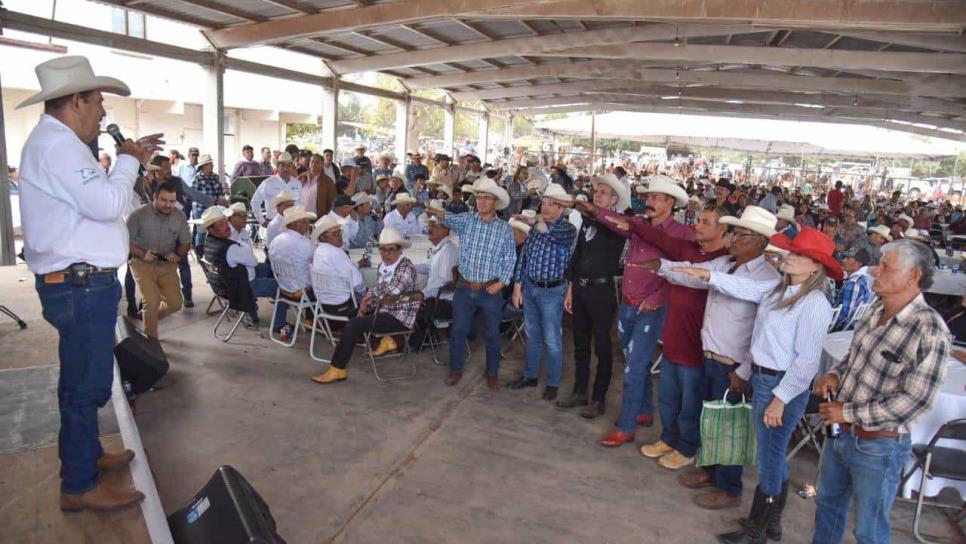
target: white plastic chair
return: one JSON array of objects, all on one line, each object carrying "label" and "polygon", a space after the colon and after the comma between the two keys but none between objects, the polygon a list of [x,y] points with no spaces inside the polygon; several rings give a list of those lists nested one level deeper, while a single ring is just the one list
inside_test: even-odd
[{"label": "white plastic chair", "polygon": [[269,332],[270,339],[274,342],[290,348],[296,342],[299,330],[305,328],[302,322],[303,309],[313,309],[314,304],[308,296],[306,287],[293,292],[287,291],[281,287],[283,281],[297,285],[306,286],[310,285],[310,278],[305,278],[304,274],[294,262],[288,259],[271,259],[270,264],[278,285],[276,293],[274,309],[277,313],[280,304],[295,309],[296,317],[296,325],[289,341],[284,341],[276,336],[272,326]]},{"label": "white plastic chair", "polygon": [[346,298],[351,300],[353,307],[357,307],[356,294],[353,289],[349,278],[325,273],[313,267],[311,271],[313,288],[317,299],[313,309],[313,322],[310,332],[310,341],[309,352],[310,358],[318,362],[330,363],[332,359],[325,359],[315,354],[316,333],[320,333],[329,341],[333,348],[337,345],[337,340],[333,334],[330,322],[336,321],[345,323],[349,321],[350,316],[332,314],[325,311],[319,296],[324,293],[345,294]]}]

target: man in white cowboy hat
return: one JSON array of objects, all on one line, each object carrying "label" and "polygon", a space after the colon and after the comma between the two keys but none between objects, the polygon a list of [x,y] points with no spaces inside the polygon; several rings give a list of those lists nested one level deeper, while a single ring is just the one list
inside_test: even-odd
[{"label": "man in white cowboy hat", "polygon": [[[315,247],[307,236],[311,227],[311,222],[316,219],[316,215],[299,206],[293,206],[285,211],[283,217],[284,231],[278,235],[269,248],[269,258],[274,263],[286,263],[296,271],[295,277],[276,276],[278,287],[283,291],[283,295],[297,300],[301,297],[297,293],[311,287],[311,267]],[[278,304],[273,318],[272,329],[286,342],[293,331],[286,324],[287,304]],[[296,316],[297,321],[301,316]]]},{"label": "man in white cowboy hat", "polygon": [[[557,402],[558,407],[588,406],[580,413],[584,418],[592,419],[604,414],[607,391],[610,383],[613,357],[611,335],[616,308],[614,276],[619,273],[620,261],[625,243],[624,238],[599,225],[596,219],[589,217],[583,221],[577,233],[576,245],[567,270],[569,283],[564,303],[565,310],[573,315],[573,334],[575,369],[575,381],[572,397]],[[624,211],[630,206],[630,187],[613,174],[607,174],[592,179],[594,189],[593,204],[607,210]],[[592,395],[588,398],[592,341],[598,361]]]},{"label": "man in white cowboy hat", "polygon": [[393,202],[397,195],[410,192],[405,183],[406,176],[402,171],[402,169],[397,167],[396,171],[392,175],[389,180],[389,186],[383,202],[384,209],[383,210],[384,215],[385,215],[391,212],[393,207]]},{"label": "man in white cowboy hat", "polygon": [[868,229],[868,239],[869,243],[868,247],[870,254],[872,265],[877,264],[881,257],[881,247],[887,243],[892,241],[891,229],[885,225],[877,225]]},{"label": "man in white cowboy hat", "polygon": [[528,338],[526,349],[527,364],[520,378],[508,385],[511,390],[537,386],[541,359],[546,349],[547,382],[542,396],[543,400],[552,401],[556,399],[563,367],[563,348],[561,324],[567,285],[566,273],[576,235],[576,228],[564,217],[564,210],[573,204],[573,197],[557,184],[551,182],[543,194],[540,213],[532,220],[521,215],[515,218],[526,221],[532,228],[517,260],[512,301],[517,309],[523,308],[526,330]]},{"label": "man in white cowboy hat", "polygon": [[417,204],[417,200],[409,194],[404,192],[399,192],[392,201],[392,205],[395,209],[387,214],[384,219],[385,228],[393,228],[407,239],[421,232],[416,215],[412,210],[413,206]]},{"label": "man in white cowboy hat", "polygon": [[[451,319],[452,313],[453,288],[443,289],[454,282],[453,269],[459,265],[459,249],[450,233],[450,229],[440,221],[437,215],[425,214],[428,218],[428,238],[433,245],[428,263],[416,263],[417,273],[428,276],[427,284],[422,290],[424,294],[424,302],[417,317],[416,331],[410,338],[410,347],[415,350],[420,349],[426,334],[433,326],[432,319]],[[443,211],[438,201],[433,201],[439,204],[430,208],[439,213]]]},{"label": "man in white cowboy hat", "polygon": [[791,238],[793,238],[797,235],[799,228],[795,218],[795,210],[793,206],[784,203],[778,210],[776,217],[777,221],[776,226],[776,232],[784,233]]},{"label": "man in white cowboy hat", "polygon": [[283,215],[285,211],[295,205],[297,200],[297,196],[284,190],[274,196],[269,203],[269,208],[275,210],[276,214],[274,218],[270,221],[266,229],[266,240],[265,247],[270,248],[273,241],[285,228],[283,224],[284,219]]},{"label": "man in white cowboy hat", "polygon": [[227,210],[231,212],[228,218],[231,229],[231,239],[244,243],[252,244],[251,236],[247,229],[248,219],[248,210],[243,202],[237,202],[230,205]]},{"label": "man in white cowboy hat", "polygon": [[[313,243],[318,241],[318,245],[315,249],[312,264],[313,270],[322,274],[348,279],[359,300],[366,289],[364,281],[358,266],[350,260],[347,254],[342,248],[343,242],[341,225],[338,221],[327,215],[319,219],[314,225],[310,238]],[[357,315],[357,308],[350,295],[340,291],[335,291],[314,283],[315,279],[313,274],[313,292],[316,299],[328,314],[350,317]],[[330,325],[337,327],[340,322],[334,321]]]},{"label": "man in white cowboy hat", "polygon": [[448,385],[455,385],[461,380],[466,352],[466,339],[471,329],[475,313],[481,312],[486,350],[486,363],[487,385],[492,390],[500,389],[498,374],[501,351],[499,329],[504,303],[502,290],[512,279],[516,255],[511,226],[497,216],[497,211],[509,206],[509,195],[491,179],[485,177],[474,190],[477,196],[477,211],[458,214],[446,213],[443,217],[443,223],[458,234],[460,241],[459,281],[453,299],[453,322],[450,341],[450,374],[447,380]]},{"label": "man in white cowboy hat", "polygon": [[359,223],[353,216],[352,212],[355,202],[349,196],[343,195],[338,195],[333,203],[332,209],[327,215],[337,221],[342,225],[343,233],[343,249],[349,249],[351,242],[357,234],[359,229]]},{"label": "man in white cowboy hat", "polygon": [[276,162],[277,173],[263,180],[258,186],[251,199],[251,207],[256,219],[260,225],[267,227],[269,223],[276,215],[276,211],[270,204],[263,211],[263,205],[270,203],[277,194],[286,191],[298,199],[303,185],[297,179],[293,156],[286,152],[282,152]]},{"label": "man in white cowboy hat", "polygon": [[422,162],[423,155],[418,151],[412,154],[412,162],[406,166],[403,173],[404,175],[402,179],[404,180],[407,188],[411,188],[414,184],[416,175],[421,174],[423,178],[428,180],[430,176],[430,173],[428,169]]},{"label": "man in white cowboy hat", "polygon": [[[211,197],[215,203],[226,195],[225,188],[218,173],[213,170],[213,158],[207,154],[199,156],[198,169],[192,182],[193,189]],[[192,204],[192,219],[200,219],[205,210],[212,205],[195,199]],[[201,252],[204,246],[205,231],[198,229],[195,234],[194,244],[197,252]]]},{"label": "man in white cowboy hat", "polygon": [[[641,447],[642,455],[660,458],[665,467],[674,459],[664,460],[667,455],[693,458],[695,448],[700,442],[697,429],[702,400],[722,400],[730,390],[729,402],[741,400],[736,394],[744,392],[745,383],[736,372],[741,363],[750,362],[749,352],[757,305],[728,296],[716,290],[709,290],[704,308],[703,321],[700,328],[700,344],[703,350],[703,369],[696,377],[696,383],[681,396],[676,437],[662,432],[662,441]],[[778,281],[781,275],[762,256],[771,235],[775,233],[776,217],[758,206],[747,206],[740,219],[730,216],[720,217],[718,224],[732,226],[729,255],[693,265],[685,260],[672,261],[663,258],[657,266],[661,274],[674,284],[695,289],[707,289],[707,284],[672,270],[679,266],[692,266],[760,281]],[[716,510],[741,506],[742,466],[713,465],[684,474],[678,479],[682,485],[691,489],[714,487],[711,491],[695,496],[694,503],[702,508]],[[674,365],[662,365],[662,395],[665,389],[665,378],[672,381]],[[666,398],[662,398],[662,421],[664,415]]]},{"label": "man in white cowboy hat", "polygon": [[380,233],[383,227],[383,222],[372,212],[377,201],[375,196],[363,192],[359,192],[353,195],[351,199],[353,203],[351,214],[357,224],[354,237],[349,242],[349,248],[364,248],[371,242],[377,240]]},{"label": "man in white cowboy hat", "polygon": [[529,177],[527,184],[527,195],[523,201],[522,208],[525,209],[537,210],[541,202],[540,195],[548,185],[549,181],[542,173]]},{"label": "man in white cowboy hat", "polygon": [[65,55],[45,62],[34,68],[42,89],[16,107],[44,102],[44,113],[24,144],[20,162],[20,203],[25,257],[29,268],[36,276],[36,286],[46,317],[59,333],[61,367],[58,393],[61,424],[57,446],[61,463],[60,507],[64,510],[112,510],[139,503],[145,496],[137,491],[110,484],[101,478],[101,472],[124,467],[134,457],[130,449],[117,454],[104,452],[99,441],[97,411],[110,399],[113,374],[114,331],[121,288],[117,279],[117,268],[127,259],[130,247],[123,215],[129,211],[138,170],[163,144],[160,133],[118,144],[116,165],[107,175],[90,149],[105,114],[102,91],[127,96],[131,91],[118,79],[95,75],[86,57]]}]

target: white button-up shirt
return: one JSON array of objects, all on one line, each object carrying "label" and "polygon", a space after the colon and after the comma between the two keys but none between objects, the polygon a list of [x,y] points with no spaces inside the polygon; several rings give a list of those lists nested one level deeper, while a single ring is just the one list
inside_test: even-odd
[{"label": "white button-up shirt", "polygon": [[341,228],[343,235],[343,249],[349,249],[351,240],[353,240],[357,234],[359,229],[358,221],[352,217],[351,213],[344,218],[340,216],[333,210],[326,215],[335,221],[342,223]]},{"label": "white button-up shirt", "polygon": [[[323,242],[318,244],[314,253],[312,267],[324,274],[348,278],[353,290],[357,293],[363,293],[366,288],[362,275],[357,266],[351,262],[345,251],[331,244]],[[324,288],[320,285],[316,285],[313,277],[313,290],[318,301],[328,305],[338,305],[343,303],[350,297],[347,293]]]},{"label": "white button-up shirt", "polygon": [[288,263],[294,266],[294,275],[276,275],[276,279],[280,288],[289,292],[295,292],[311,285],[311,267],[313,260],[314,247],[308,237],[300,234],[296,230],[286,229],[276,237],[269,250],[269,257],[273,264]]},{"label": "white button-up shirt", "polygon": [[25,142],[20,162],[20,207],[24,241],[24,250],[29,269],[36,274],[44,274],[61,270],[74,263],[83,262],[102,268],[118,267],[128,258],[129,239],[123,216],[130,213],[133,196],[133,187],[138,171],[138,160],[130,155],[120,155],[109,175],[101,168],[88,145],[83,143],[71,129],[50,115],[44,114]]},{"label": "white button-up shirt", "polygon": [[418,274],[428,274],[428,280],[423,292],[426,298],[434,297],[445,300],[453,300],[453,291],[439,295],[440,288],[453,280],[453,268],[459,264],[459,249],[454,243],[452,238],[446,237],[432,248],[432,254],[428,263],[420,263],[415,265]]},{"label": "white button-up shirt", "polygon": [[230,267],[241,265],[246,266],[249,283],[253,280],[256,274],[255,270],[258,263],[253,247],[250,241],[236,240],[237,244],[232,244],[227,251],[226,256],[226,261]]},{"label": "white button-up shirt", "polygon": [[[267,220],[272,220],[277,214],[276,210],[270,206],[271,200],[282,191],[286,190],[295,197],[299,197],[301,192],[301,184],[294,175],[287,182],[278,175],[273,175],[260,183],[252,197],[251,202],[251,207],[256,218],[259,224],[263,224]],[[264,203],[266,210],[261,209]]]},{"label": "white button-up shirt", "polygon": [[236,241],[248,243],[250,245],[252,244],[251,237],[250,233],[246,227],[240,230],[236,230],[233,225],[229,224],[230,228],[230,238]]},{"label": "white button-up shirt", "polygon": [[416,214],[411,209],[405,218],[400,213],[396,208],[385,216],[384,221],[384,226],[397,230],[400,234],[406,238],[410,238],[411,236],[420,234],[421,230],[417,220]]},{"label": "white button-up shirt", "polygon": [[272,242],[285,228],[283,224],[283,215],[277,213],[274,218],[268,224],[266,238],[266,248],[270,249]]}]

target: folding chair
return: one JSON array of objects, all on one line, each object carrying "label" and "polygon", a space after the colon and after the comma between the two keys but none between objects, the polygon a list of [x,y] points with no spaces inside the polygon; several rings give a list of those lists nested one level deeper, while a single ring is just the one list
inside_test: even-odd
[{"label": "folding chair", "polygon": [[[224,284],[220,279],[214,267],[202,260],[205,276],[216,297],[221,299],[223,303],[223,308],[213,328],[213,337],[227,343],[233,337],[238,327],[244,322],[253,328],[258,328],[251,321],[245,310],[232,308],[233,302],[230,298],[230,294]],[[227,332],[218,333],[224,321],[228,326]],[[233,317],[229,314],[233,311],[237,314]],[[254,296],[250,304],[254,305]],[[250,297],[252,292],[248,291]]]},{"label": "folding chair", "polygon": [[841,312],[843,306],[834,306],[833,309],[833,314],[830,322],[828,328],[828,332],[834,332],[836,323]]},{"label": "folding chair", "polygon": [[[525,352],[526,346],[526,339],[525,320],[522,310],[518,310],[511,316],[507,316],[504,308],[504,317],[501,321],[501,325],[509,324],[511,333],[507,349],[512,348],[515,341],[519,342]],[[501,350],[501,358],[505,357],[506,350]]]},{"label": "folding chair", "polygon": [[[206,315],[215,315],[221,313],[227,306],[227,301],[216,294],[213,294],[213,296],[206,310]],[[211,273],[208,263],[199,257],[197,260],[203,271],[207,283],[211,286],[211,282],[207,279]],[[217,309],[213,311],[212,308],[217,305]],[[214,293],[214,288],[212,288],[213,292]]]},{"label": "folding chair", "polygon": [[0,304],[0,312],[6,315],[15,321],[18,325],[20,329],[27,329],[27,323],[23,320],[16,314],[5,306]]},{"label": "folding chair", "polygon": [[[920,543],[932,544],[920,534],[919,528],[924,500],[924,488],[926,479],[941,478],[962,481],[966,481],[966,450],[962,446],[954,447],[938,446],[937,441],[944,440],[966,441],[966,418],[948,421],[935,433],[928,444],[916,444],[912,445],[913,467],[902,477],[899,488],[901,489],[911,476],[921,469],[922,475],[918,491],[916,510],[913,522],[913,534]],[[959,509],[956,522],[961,521],[964,511],[961,503],[955,505],[930,502],[930,506]]]},{"label": "folding chair", "polygon": [[[416,331],[411,328],[400,331],[386,332],[378,332],[372,329],[365,334],[365,347],[366,353],[370,360],[376,379],[383,382],[395,381],[414,377],[416,372],[415,362],[411,357],[411,351],[409,347],[409,338]],[[373,339],[380,339],[391,336],[403,336],[403,348],[396,353],[380,356],[379,360],[400,357],[404,363],[408,360],[411,366],[411,372],[407,375],[401,375],[390,378],[380,376],[373,351],[372,344]],[[424,295],[421,290],[414,290],[398,295],[388,295],[377,301],[374,312],[378,313],[379,309],[383,304],[396,303],[402,304],[416,302],[422,302]]]},{"label": "folding chair", "polygon": [[296,342],[299,330],[306,329],[302,321],[303,310],[313,309],[315,304],[308,296],[305,288],[292,292],[282,289],[281,285],[283,281],[297,285],[307,286],[311,284],[311,278],[304,277],[304,274],[295,263],[288,259],[271,259],[270,265],[278,284],[273,311],[278,312],[279,305],[284,305],[286,310],[290,307],[295,309],[296,317],[296,324],[290,340],[286,342],[275,336],[274,327],[270,327],[269,336],[272,341],[290,348]]},{"label": "folding chair", "polygon": [[338,342],[333,334],[330,322],[336,321],[344,323],[349,322],[350,316],[333,314],[326,312],[320,300],[320,293],[344,293],[347,299],[351,300],[353,307],[357,307],[356,294],[353,289],[349,278],[324,273],[313,267],[311,271],[313,289],[316,294],[316,300],[313,310],[313,322],[310,332],[310,338],[309,355],[312,360],[323,363],[330,363],[331,359],[323,358],[315,354],[316,333],[321,333],[330,343],[334,349]]}]

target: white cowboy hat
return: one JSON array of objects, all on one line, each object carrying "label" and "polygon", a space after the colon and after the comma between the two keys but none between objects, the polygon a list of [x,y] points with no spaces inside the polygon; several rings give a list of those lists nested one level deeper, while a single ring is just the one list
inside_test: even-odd
[{"label": "white cowboy hat", "polygon": [[34,104],[86,91],[99,90],[122,96],[130,96],[130,89],[126,84],[116,78],[95,75],[87,58],[82,56],[63,56],[46,61],[36,66],[35,71],[40,84],[41,90],[17,105],[15,109],[19,109]]},{"label": "white cowboy hat", "polygon": [[293,164],[293,158],[291,154],[287,152],[282,152],[275,161],[276,165],[286,163]]},{"label": "white cowboy hat", "polygon": [[413,197],[407,193],[398,193],[395,197],[391,203],[392,206],[396,206],[401,204],[405,204],[414,205],[418,204],[418,200]]},{"label": "white cowboy hat", "polygon": [[149,172],[154,172],[159,171],[161,170],[160,166],[159,166],[152,164],[148,164],[145,166],[145,170]]},{"label": "white cowboy hat", "polygon": [[586,202],[589,200],[587,195],[582,193],[575,196],[575,201]]},{"label": "white cowboy hat", "polygon": [[332,215],[327,214],[315,222],[311,234],[311,240],[317,241],[320,237],[323,234],[334,228],[340,228],[345,221],[333,218]]},{"label": "white cowboy hat", "polygon": [[[437,212],[445,212],[445,206],[443,201],[438,199],[433,199],[429,201],[427,206],[427,210]],[[429,218],[432,219],[432,217]]]},{"label": "white cowboy hat", "polygon": [[757,206],[746,206],[740,218],[729,216],[722,217],[719,221],[722,224],[730,225],[744,228],[755,232],[769,238],[776,233],[775,228],[777,221],[777,217],[764,209]]},{"label": "white cowboy hat", "polygon": [[791,253],[787,250],[783,249],[769,243],[765,248],[764,253],[770,253],[782,255],[787,255]]},{"label": "white cowboy hat", "polygon": [[535,190],[539,192],[545,188],[549,182],[545,176],[541,175],[537,175],[528,179],[527,186],[527,190]]},{"label": "white cowboy hat", "polygon": [[297,198],[286,190],[282,190],[282,191],[273,197],[270,202],[270,209],[276,209],[279,204],[286,202],[293,202],[297,201]]},{"label": "white cowboy hat", "polygon": [[202,230],[206,230],[222,219],[226,219],[232,215],[232,210],[218,206],[211,206],[205,210],[200,219],[196,220]]},{"label": "white cowboy hat", "polygon": [[353,207],[356,207],[367,204],[374,204],[378,201],[376,197],[367,193],[363,192],[357,192],[351,197],[353,202]]},{"label": "white cowboy hat", "polygon": [[400,166],[396,166],[398,167],[392,172],[391,178],[396,178],[404,181],[406,180],[405,169]]},{"label": "white cowboy hat", "polygon": [[636,193],[641,194],[645,194],[647,191],[647,186],[645,185],[636,185],[634,189]]},{"label": "white cowboy hat", "polygon": [[878,234],[884,238],[888,241],[892,241],[892,237],[890,228],[884,225],[878,225],[868,229],[867,232],[872,233]]},{"label": "white cowboy hat", "polygon": [[[897,219],[897,221],[903,220],[907,222],[910,228],[915,223],[914,219],[908,215],[904,213],[901,213]],[[905,234],[902,235],[905,237]]]},{"label": "white cowboy hat", "polygon": [[302,206],[294,206],[284,211],[282,224],[286,227],[292,223],[300,220],[307,219],[313,222],[317,217],[315,213],[309,212]]},{"label": "white cowboy hat", "polygon": [[461,192],[471,194],[475,194],[476,192],[476,188],[472,185],[474,184],[465,184],[461,186]]},{"label": "white cowboy hat", "polygon": [[242,202],[236,202],[232,204],[228,208],[232,213],[231,215],[237,214],[246,215],[248,211],[246,205]]},{"label": "white cowboy hat", "polygon": [[685,189],[675,182],[673,179],[663,175],[656,175],[650,177],[646,193],[658,193],[665,194],[674,198],[676,207],[681,207],[686,206],[689,198]]},{"label": "white cowboy hat", "polygon": [[910,239],[922,242],[928,242],[930,238],[927,232],[917,229],[913,228],[909,228],[904,232],[902,236],[906,239]]},{"label": "white cowboy hat", "polygon": [[[440,185],[437,189],[437,191],[441,191],[446,195],[447,199],[452,199],[453,193],[453,188],[446,185]],[[439,196],[438,194],[437,192],[437,196]]]},{"label": "white cowboy hat", "polygon": [[207,164],[213,163],[213,160],[210,154],[204,154],[199,157],[199,162],[198,160],[197,167],[199,168],[204,165]]},{"label": "white cowboy hat", "polygon": [[536,215],[537,215],[536,211],[532,209],[525,209],[521,211],[521,215],[529,219],[536,219]]},{"label": "white cowboy hat", "polygon": [[795,209],[790,205],[785,204],[781,206],[778,210],[776,217],[778,219],[782,219],[791,222],[795,222]]},{"label": "white cowboy hat", "polygon": [[573,204],[573,197],[565,191],[561,185],[554,183],[550,183],[541,196],[544,198],[549,198],[554,200],[563,206],[568,207]]},{"label": "white cowboy hat", "polygon": [[531,226],[515,218],[509,218],[508,223],[511,228],[519,230],[524,233],[528,235],[531,229]]},{"label": "white cowboy hat", "polygon": [[592,185],[603,184],[609,186],[618,196],[618,200],[616,204],[616,210],[622,212],[627,209],[630,205],[631,196],[630,191],[630,187],[625,183],[621,181],[612,173],[608,173],[592,179]]},{"label": "white cowboy hat", "polygon": [[475,191],[478,195],[482,193],[494,196],[498,199],[497,210],[502,210],[508,207],[510,203],[510,198],[507,192],[493,181],[492,179],[484,177],[478,180],[474,185]]},{"label": "white cowboy hat", "polygon": [[403,248],[407,248],[411,246],[411,242],[403,237],[398,231],[391,227],[386,227],[381,231],[378,241],[378,245],[382,246],[385,245],[397,245]]}]

